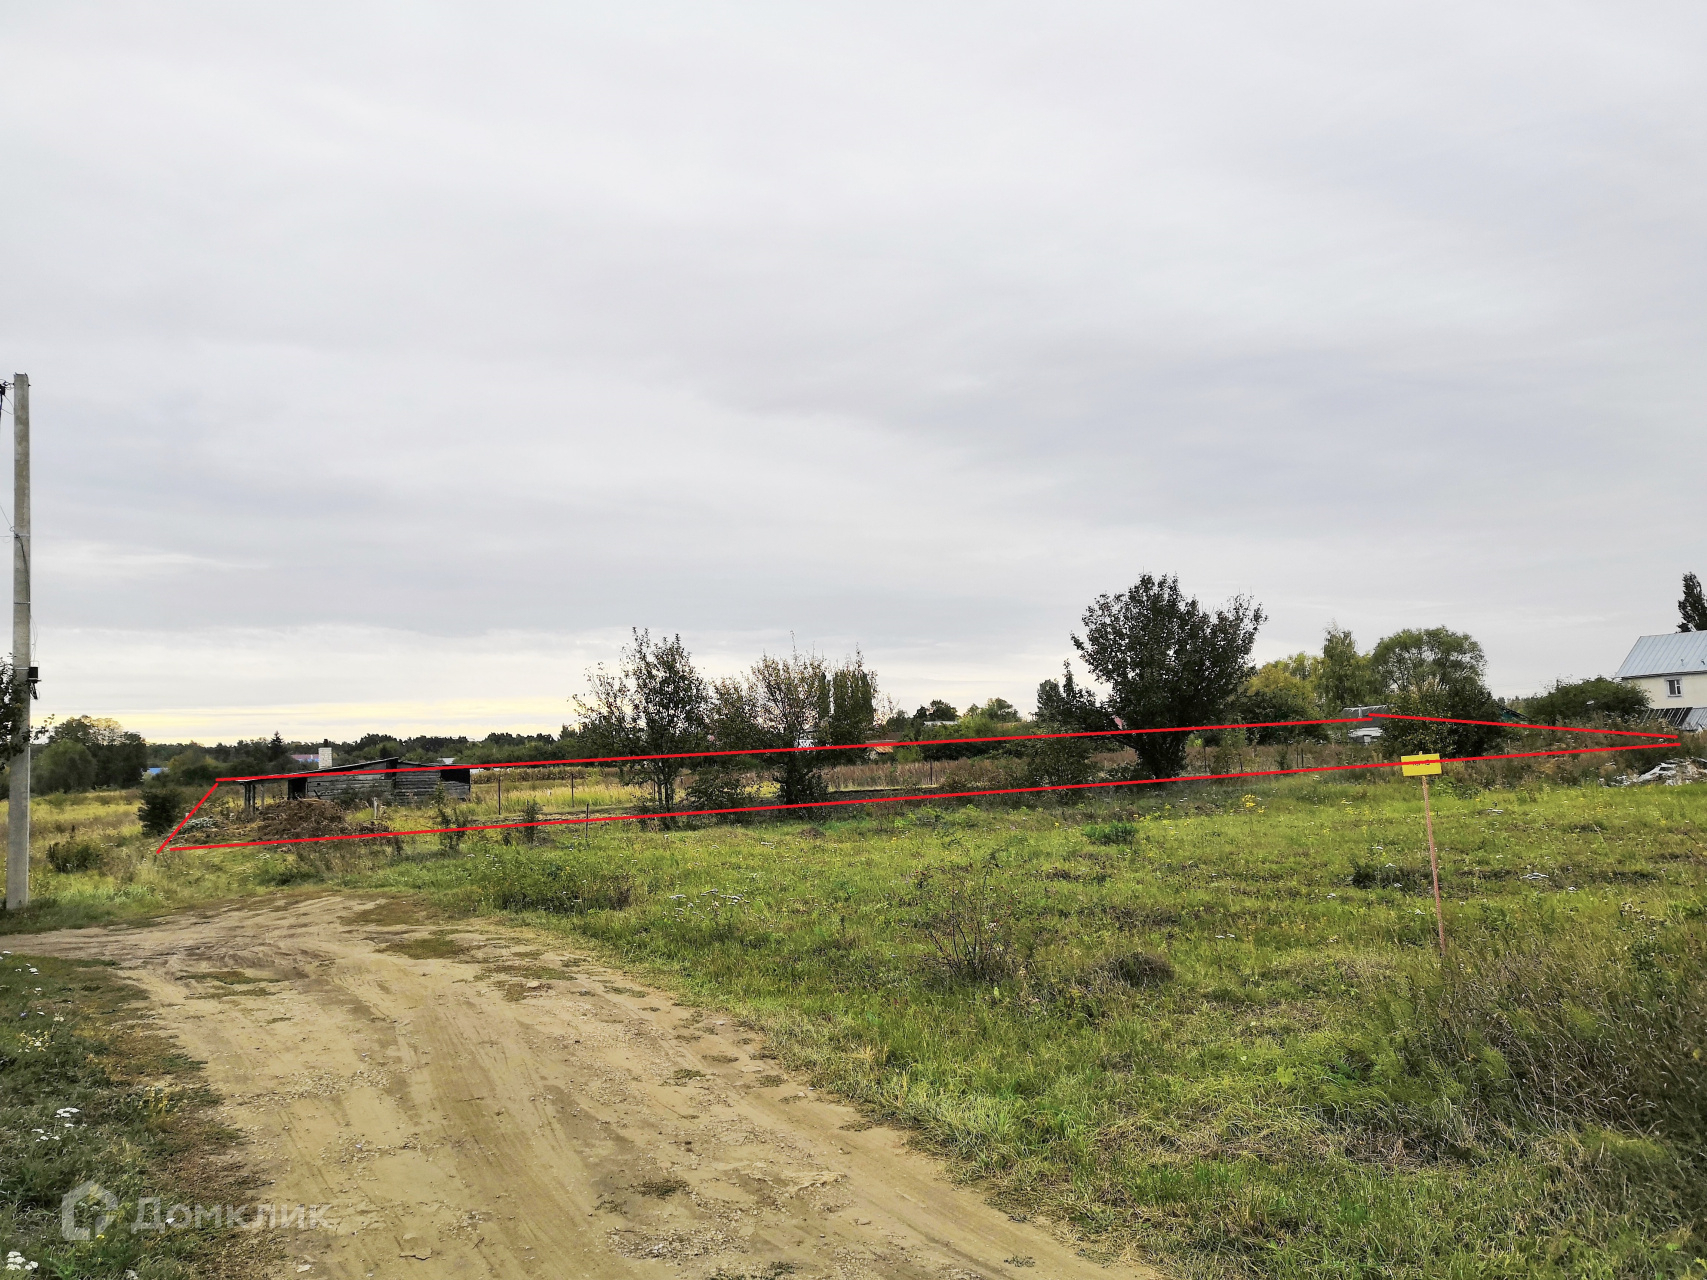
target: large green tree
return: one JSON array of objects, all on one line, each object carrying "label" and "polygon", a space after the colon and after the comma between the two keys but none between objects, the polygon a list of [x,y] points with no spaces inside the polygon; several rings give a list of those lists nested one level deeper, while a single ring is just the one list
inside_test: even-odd
[{"label": "large green tree", "polygon": [[1360,654],[1352,631],[1331,623],[1325,633],[1323,648],[1316,675],[1316,683],[1319,705],[1325,717],[1339,717],[1347,708],[1372,704],[1382,690],[1369,655]]},{"label": "large green tree", "polygon": [[1249,731],[1257,743],[1288,742],[1304,739],[1325,740],[1328,735],[1322,726],[1280,726],[1276,722],[1320,719],[1318,682],[1321,662],[1312,655],[1301,653],[1288,658],[1273,661],[1260,667],[1245,685],[1236,703],[1238,718],[1246,724],[1270,726]]},{"label": "large green tree", "polygon": [[63,738],[51,742],[34,757],[31,768],[31,787],[37,794],[46,794],[87,791],[95,787],[96,763],[88,749],[73,739]]},{"label": "large green tree", "polygon": [[[1482,681],[1487,661],[1481,645],[1471,636],[1442,627],[1403,630],[1379,640],[1370,656],[1372,669],[1382,688],[1382,699],[1394,714],[1492,722],[1501,719],[1501,709]],[[1382,748],[1390,755],[1435,752],[1454,757],[1487,754],[1506,734],[1498,724],[1450,724],[1392,719],[1383,724]]]},{"label": "large green tree", "polygon": [[[713,739],[721,749],[761,752],[768,748],[865,744],[875,731],[877,682],[859,653],[835,665],[817,653],[793,651],[787,655],[763,655],[746,674],[717,681],[713,693],[710,718]],[[771,775],[778,787],[778,799],[784,804],[806,804],[822,799],[828,790],[822,772],[829,756],[841,756],[840,752],[793,752],[768,756]]]},{"label": "large green tree", "polygon": [[[702,751],[708,747],[710,688],[679,637],[654,641],[647,630],[635,629],[615,671],[601,665],[588,673],[590,692],[572,699],[578,716],[582,744],[589,755],[667,757],[674,753]],[[642,776],[652,789],[652,802],[660,811],[675,808],[678,779],[691,762],[676,758],[655,758],[620,766],[625,776]]]},{"label": "large green tree", "polygon": [[1679,632],[1707,631],[1707,599],[1699,579],[1694,572],[1686,572],[1682,581],[1682,597],[1678,603],[1680,617]]},{"label": "large green tree", "polygon": [[[89,757],[92,768],[90,780],[77,788],[53,788],[58,789],[83,789],[89,787],[130,788],[139,784],[147,756],[147,745],[141,734],[127,731],[114,719],[102,717],[76,716],[59,722],[51,728],[49,746],[61,743],[79,745]],[[76,756],[67,746],[57,757],[63,761]]]},{"label": "large green tree", "polygon": [[[1177,576],[1143,576],[1127,591],[1099,596],[1083,613],[1084,636],[1072,635],[1073,645],[1093,675],[1111,689],[1101,709],[1129,729],[1186,726],[1216,722],[1229,711],[1252,671],[1248,658],[1265,614],[1258,604],[1240,595],[1212,611],[1182,592]],[[1183,733],[1137,734],[1122,740],[1136,751],[1142,769],[1152,777],[1174,777],[1183,772],[1187,742]]]}]

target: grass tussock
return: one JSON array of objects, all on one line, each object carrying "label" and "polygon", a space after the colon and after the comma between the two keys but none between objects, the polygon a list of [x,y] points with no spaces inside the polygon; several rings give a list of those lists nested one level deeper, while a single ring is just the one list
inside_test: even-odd
[{"label": "grass tussock", "polygon": [[[1588,1125],[1666,1140],[1682,1153],[1707,1154],[1707,931],[1631,908],[1606,932],[1546,934],[1534,929],[1460,945],[1439,968],[1411,978],[1385,1008],[1394,1045],[1409,1075],[1437,1079],[1470,1126],[1491,1126],[1501,1135]],[[1697,1183],[1707,1193],[1706,1164]]]},{"label": "grass tussock", "polygon": [[517,912],[541,912],[567,915],[596,910],[620,910],[628,905],[636,889],[632,876],[623,869],[589,865],[586,860],[562,854],[528,854],[501,847],[478,853],[466,868],[467,896],[485,908]]}]

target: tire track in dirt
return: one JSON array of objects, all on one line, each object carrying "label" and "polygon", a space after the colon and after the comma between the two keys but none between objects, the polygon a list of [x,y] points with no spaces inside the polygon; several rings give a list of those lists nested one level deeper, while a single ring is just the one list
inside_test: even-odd
[{"label": "tire track in dirt", "polygon": [[331,1204],[332,1230],[291,1232],[281,1277],[586,1277],[590,1280],[677,1275],[703,1280],[780,1280],[781,1276],[927,1280],[1067,1280],[1157,1273],[1090,1261],[1034,1223],[1018,1223],[943,1177],[938,1164],[906,1148],[904,1136],[790,1081],[732,1021],[685,1008],[549,940],[512,929],[432,929],[408,922],[407,903],[323,896],[271,899],[176,916],[148,926],[35,934],[20,951],[116,960],[150,997],[154,1020],[207,1066],[207,1081],[224,1096],[224,1120],[250,1137],[247,1155],[277,1203]]}]

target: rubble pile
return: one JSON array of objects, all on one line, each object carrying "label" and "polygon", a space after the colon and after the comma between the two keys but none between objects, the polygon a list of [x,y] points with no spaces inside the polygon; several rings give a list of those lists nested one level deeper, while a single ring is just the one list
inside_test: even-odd
[{"label": "rubble pile", "polygon": [[1607,785],[1626,786],[1647,784],[1678,785],[1707,779],[1707,759],[1696,757],[1681,757],[1663,761],[1643,774],[1625,774],[1609,780]]}]

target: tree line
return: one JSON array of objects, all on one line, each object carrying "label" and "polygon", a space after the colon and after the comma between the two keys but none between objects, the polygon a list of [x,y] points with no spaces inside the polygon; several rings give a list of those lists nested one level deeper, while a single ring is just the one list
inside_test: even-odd
[{"label": "tree line", "polygon": [[[753,803],[744,778],[754,766],[763,767],[777,786],[777,804],[809,804],[828,795],[822,769],[848,756],[836,751],[762,755],[777,748],[845,746],[863,748],[876,730],[878,703],[877,681],[858,652],[837,662],[811,651],[763,656],[744,672],[724,678],[709,678],[696,667],[679,634],[655,640],[648,630],[635,629],[615,668],[601,665],[588,673],[590,692],[573,699],[578,719],[577,747],[585,756],[648,757],[620,767],[626,779],[638,777],[648,785],[652,805],[662,812],[678,807],[680,779],[692,770],[684,800],[694,809],[729,809]],[[695,752],[755,753],[749,755],[713,755],[693,762],[678,757]]]},{"label": "tree line", "polygon": [[[590,693],[576,699],[576,745],[585,754],[652,757],[623,767],[629,776],[643,779],[658,810],[735,808],[754,802],[743,780],[756,768],[776,782],[779,803],[808,804],[825,796],[824,767],[853,756],[834,751],[764,756],[778,747],[859,745],[876,740],[930,747],[933,759],[995,753],[1024,759],[1024,781],[1043,785],[1088,780],[1092,752],[1118,747],[1131,750],[1133,762],[1112,772],[1135,780],[1180,777],[1191,741],[1185,733],[1099,735],[1120,730],[1213,726],[1198,739],[1213,744],[1228,734],[1263,743],[1331,739],[1332,727],[1285,722],[1339,719],[1352,707],[1471,723],[1383,719],[1380,747],[1389,756],[1429,751],[1455,756],[1487,755],[1520,723],[1639,718],[1649,709],[1642,690],[1607,678],[1563,682],[1517,705],[1495,698],[1486,685],[1487,654],[1473,635],[1443,627],[1400,629],[1362,650],[1350,630],[1330,624],[1321,648],[1253,666],[1250,656],[1267,614],[1259,604],[1242,594],[1211,608],[1185,592],[1176,575],[1145,575],[1125,591],[1100,595],[1088,605],[1068,642],[1093,684],[1080,682],[1069,658],[1060,676],[1040,682],[1032,721],[1001,697],[963,711],[935,698],[910,714],[884,705],[875,674],[858,653],[835,663],[811,652],[764,657],[740,675],[715,680],[698,671],[679,634],[660,640],[637,628],[615,667],[589,671]],[[1089,735],[1078,739],[1019,743],[958,742],[1051,731]],[[752,753],[683,759],[690,752]],[[1686,623],[1692,585],[1686,577],[1684,611]]]},{"label": "tree line", "polygon": [[[752,802],[745,780],[764,751],[781,746],[854,746],[874,740],[926,744],[938,760],[995,753],[1026,757],[1034,781],[1083,780],[1092,748],[1118,744],[1134,751],[1136,776],[1176,777],[1184,770],[1188,739],[1182,734],[1139,735],[1075,743],[1012,745],[955,742],[1021,733],[1216,724],[1271,726],[1275,722],[1337,717],[1348,707],[1379,705],[1399,714],[1501,722],[1573,723],[1641,718],[1650,709],[1641,689],[1606,677],[1557,682],[1540,694],[1511,704],[1494,698],[1485,685],[1486,655],[1473,636],[1443,627],[1402,629],[1361,650],[1350,630],[1330,625],[1321,648],[1254,666],[1249,657],[1267,614],[1244,595],[1211,609],[1185,593],[1176,575],[1143,575],[1131,588],[1092,600],[1069,639],[1074,654],[1106,694],[1077,682],[1070,665],[1038,686],[1033,720],[1000,696],[964,709],[934,698],[909,714],[880,698],[876,676],[859,652],[835,662],[813,652],[766,655],[739,675],[716,680],[697,670],[679,634],[662,640],[635,629],[616,666],[589,672],[590,693],[574,699],[577,723],[554,734],[491,733],[484,737],[370,734],[332,745],[340,762],[396,756],[407,762],[503,763],[577,756],[654,756],[697,751],[754,752],[688,762],[657,760],[624,767],[646,783],[656,807],[734,808]],[[318,747],[273,736],[227,744],[151,743],[107,717],[76,716],[42,727],[32,767],[32,791],[46,793],[135,787],[151,765],[164,766],[163,785],[206,786],[216,777],[288,773],[304,767],[293,756]],[[1435,750],[1454,755],[1484,754],[1505,735],[1501,724],[1448,726],[1385,721],[1383,742],[1388,753]],[[766,759],[782,803],[810,803],[826,794],[823,768],[853,757],[829,751]],[[1680,632],[1707,631],[1707,597],[1696,574],[1685,573],[1678,605]],[[1256,727],[1238,731],[1261,743],[1327,738],[1322,727]]]}]

